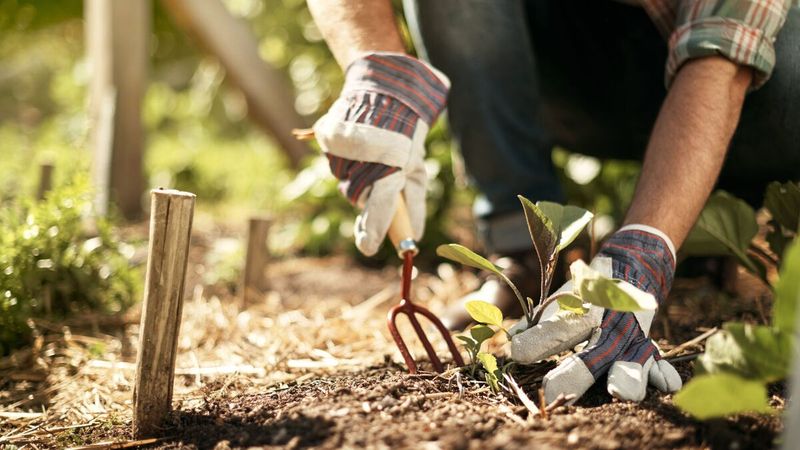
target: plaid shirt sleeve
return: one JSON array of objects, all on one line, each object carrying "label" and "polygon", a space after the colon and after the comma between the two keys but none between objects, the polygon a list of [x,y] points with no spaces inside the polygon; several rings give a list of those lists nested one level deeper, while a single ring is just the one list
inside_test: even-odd
[{"label": "plaid shirt sleeve", "polygon": [[679,68],[690,59],[715,55],[723,56],[735,63],[753,68],[755,76],[751,90],[760,87],[769,79],[775,64],[774,40],[785,20],[789,9],[798,0],[643,0],[641,4],[662,34],[668,39],[669,52],[665,73],[665,82],[668,88]]}]

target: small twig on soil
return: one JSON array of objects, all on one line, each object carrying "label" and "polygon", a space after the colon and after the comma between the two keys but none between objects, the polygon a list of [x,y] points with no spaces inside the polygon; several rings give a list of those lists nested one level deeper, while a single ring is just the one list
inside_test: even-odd
[{"label": "small twig on soil", "polygon": [[435,393],[428,394],[424,394],[425,399],[434,399],[447,398],[451,397],[457,393],[451,392],[437,392]]},{"label": "small twig on soil", "polygon": [[540,387],[539,392],[539,398],[541,407],[538,409],[540,409],[540,413],[543,419],[548,420],[548,415],[547,406],[545,400],[545,396],[544,389]]},{"label": "small twig on soil", "polygon": [[504,376],[505,379],[512,390],[517,396],[523,405],[530,413],[530,418],[534,417],[540,413],[539,409],[536,405],[527,395],[524,391],[518,384],[511,375],[506,373]]},{"label": "small twig on soil", "polygon": [[562,393],[552,402],[544,409],[548,412],[551,412],[557,408],[566,404],[576,398],[576,395],[574,394],[565,395]]},{"label": "small twig on soil", "polygon": [[751,252],[762,259],[766,262],[777,268],[779,264],[778,258],[777,258],[767,250],[757,245],[751,243],[747,250]]},{"label": "small twig on soil", "polygon": [[117,442],[109,441],[86,445],[85,446],[71,447],[65,450],[119,450],[133,448],[153,444],[168,438],[149,438],[140,440]]},{"label": "small twig on soil", "polygon": [[30,436],[46,434],[53,434],[56,432],[64,431],[73,429],[89,427],[95,425],[94,421],[86,423],[68,426],[58,427],[47,429],[43,429],[39,426],[31,430],[15,435],[5,437],[0,440],[0,444],[15,441],[22,438]]},{"label": "small twig on soil", "polygon": [[665,358],[666,361],[672,364],[673,363],[694,360],[705,352],[695,352],[675,357]]},{"label": "small twig on soil", "polygon": [[714,327],[709,330],[694,338],[686,342],[675,347],[671,350],[662,355],[662,357],[667,358],[678,355],[679,353],[688,348],[696,345],[702,342],[714,334],[719,330],[717,327]]}]

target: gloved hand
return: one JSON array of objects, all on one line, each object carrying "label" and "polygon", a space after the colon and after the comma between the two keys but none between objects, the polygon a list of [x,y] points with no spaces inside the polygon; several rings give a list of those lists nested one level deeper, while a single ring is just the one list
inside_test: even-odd
[{"label": "gloved hand", "polygon": [[421,239],[424,230],[427,177],[424,166],[424,141],[431,124],[444,107],[449,85],[448,78],[430,65],[407,55],[395,53],[369,53],[354,61],[347,69],[342,93],[327,113],[316,122],[313,127],[316,138],[329,160],[331,171],[340,181],[340,188],[349,201],[362,209],[355,223],[355,242],[360,251],[368,256],[376,253],[384,239],[396,209],[397,195],[402,192],[408,206],[410,220],[416,239]]},{"label": "gloved hand", "polygon": [[[672,365],[661,358],[659,351],[648,335],[655,311],[623,313],[592,306],[586,314],[578,315],[565,311],[559,311],[555,302],[542,315],[543,319],[536,326],[515,335],[526,326],[524,320],[509,331],[512,336],[511,351],[512,359],[524,363],[531,363],[570,349],[581,342],[588,340],[587,346],[581,352],[568,356],[554,369],[545,375],[543,385],[546,400],[549,404],[560,394],[575,394],[577,399],[603,375],[608,373],[607,389],[610,394],[623,400],[640,401],[644,399],[648,383],[664,392],[675,392],[681,388],[682,380]],[[666,298],[673,280],[675,264],[675,250],[669,238],[657,229],[642,225],[629,225],[616,232],[603,246],[590,265],[604,276],[627,281],[623,289],[637,289],[653,296],[659,305]],[[570,281],[560,291],[573,288]]]}]

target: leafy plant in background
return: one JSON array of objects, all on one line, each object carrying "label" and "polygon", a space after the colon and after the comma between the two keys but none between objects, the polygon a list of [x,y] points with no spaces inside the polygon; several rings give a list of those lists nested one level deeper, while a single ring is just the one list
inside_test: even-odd
[{"label": "leafy plant in background", "polygon": [[717,191],[710,197],[698,220],[681,249],[681,254],[687,256],[697,255],[708,256],[717,255],[732,256],[746,269],[763,280],[766,284],[770,284],[767,267],[772,266],[777,268],[786,247],[797,235],[800,212],[800,186],[792,182],[783,183],[773,182],[768,187],[765,194],[764,206],[772,217],[769,223],[769,231],[766,238],[773,255],[753,242],[759,228],[753,208],[743,201],[724,191]]},{"label": "leafy plant in background", "polygon": [[697,374],[675,398],[675,403],[685,411],[701,419],[719,417],[744,412],[771,412],[767,400],[767,384],[787,378],[790,360],[798,354],[792,343],[800,292],[800,243],[795,239],[800,219],[800,187],[795,183],[772,182],[766,190],[764,204],[771,216],[767,238],[771,249],[778,257],[772,257],[751,243],[758,230],[754,211],[743,202],[724,192],[717,192],[712,196],[685,245],[690,253],[703,253],[732,255],[745,267],[768,283],[764,263],[777,264],[782,261],[778,280],[772,285],[774,296],[771,324],[767,325],[755,325],[738,322],[726,322],[723,329],[708,340],[704,354],[699,358],[695,368]]},{"label": "leafy plant in background", "polygon": [[766,238],[772,251],[781,259],[787,245],[795,238],[800,230],[800,185],[793,182],[780,183],[775,181],[767,187],[764,203],[764,207],[771,213],[771,219],[768,224],[770,228]]},{"label": "leafy plant in background", "polygon": [[[30,319],[40,317],[60,318],[90,311],[113,313],[123,311],[134,303],[140,279],[136,270],[131,268],[128,261],[132,249],[117,241],[108,222],[92,216],[91,195],[84,180],[50,191],[44,200],[39,202],[29,198],[19,198],[0,213],[0,354],[6,354],[12,349],[27,343],[31,333]],[[93,221],[94,233],[88,234],[88,224]]]},{"label": "leafy plant in background", "polygon": [[674,397],[675,404],[683,410],[700,419],[706,419],[746,412],[764,413],[773,411],[767,404],[767,384],[787,378],[792,357],[797,357],[797,349],[793,349],[794,329],[800,295],[800,242],[796,241],[787,248],[779,279],[774,287],[775,296],[772,313],[772,322],[768,325],[755,325],[738,322],[726,322],[721,331],[711,337],[706,344],[705,352],[698,360],[695,366],[696,376]]}]

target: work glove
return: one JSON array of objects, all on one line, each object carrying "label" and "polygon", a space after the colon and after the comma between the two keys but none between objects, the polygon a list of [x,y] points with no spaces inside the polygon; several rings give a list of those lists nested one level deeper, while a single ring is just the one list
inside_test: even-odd
[{"label": "work glove", "polygon": [[[524,320],[512,328],[511,356],[516,362],[531,363],[571,349],[581,342],[589,341],[583,350],[567,357],[543,378],[543,387],[547,403],[553,402],[559,394],[575,395],[574,401],[584,394],[597,380],[607,373],[607,391],[618,399],[638,402],[644,399],[648,383],[663,392],[675,392],[681,388],[682,380],[672,365],[661,358],[659,350],[648,335],[655,311],[624,313],[593,306],[583,315],[560,310],[554,301],[543,313],[541,322],[528,330]],[[657,229],[643,225],[629,225],[616,232],[602,247],[589,266],[605,277],[623,280],[619,287],[630,292],[637,290],[653,296],[658,305],[667,297],[674,276],[675,262],[675,250],[669,238]],[[571,280],[556,293],[572,289]]]},{"label": "work glove", "polygon": [[362,209],[356,221],[354,232],[356,245],[361,252],[368,256],[375,254],[383,241],[395,212],[398,194],[402,193],[408,206],[409,216],[415,239],[419,240],[423,235],[425,220],[425,200],[427,180],[424,164],[424,141],[430,126],[444,107],[449,86],[448,78],[433,67],[412,57],[397,53],[368,53],[356,60],[347,68],[342,93],[327,113],[316,122],[313,127],[316,139],[328,158],[331,171],[340,181],[340,189],[350,202]]}]

